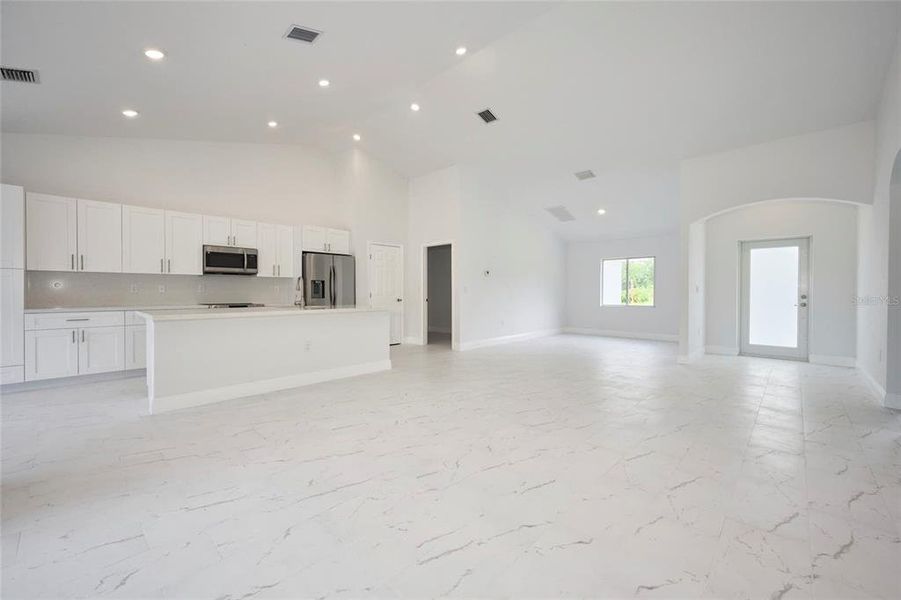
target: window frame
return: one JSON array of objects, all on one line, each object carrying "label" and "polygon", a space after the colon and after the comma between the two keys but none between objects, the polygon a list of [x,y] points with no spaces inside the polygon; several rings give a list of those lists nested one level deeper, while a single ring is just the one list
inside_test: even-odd
[{"label": "window frame", "polygon": [[[600,268],[600,289],[599,306],[602,308],[624,308],[628,307],[637,308],[656,308],[656,292],[657,286],[656,273],[656,255],[645,255],[643,256],[616,257],[602,258]],[[626,269],[626,281],[629,281],[628,277],[629,261],[634,260],[641,260],[644,259],[653,259],[653,300],[651,304],[632,304],[628,303],[628,294],[626,296],[627,302],[620,304],[604,304],[604,263],[608,261],[625,261]]]}]

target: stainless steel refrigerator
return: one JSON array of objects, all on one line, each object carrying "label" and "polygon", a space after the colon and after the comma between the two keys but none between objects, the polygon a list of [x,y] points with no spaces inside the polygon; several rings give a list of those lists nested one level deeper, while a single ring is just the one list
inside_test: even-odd
[{"label": "stainless steel refrigerator", "polygon": [[355,306],[355,262],[353,256],[329,254],[312,252],[304,252],[302,256],[302,273],[304,285],[304,302],[307,307],[350,307]]}]

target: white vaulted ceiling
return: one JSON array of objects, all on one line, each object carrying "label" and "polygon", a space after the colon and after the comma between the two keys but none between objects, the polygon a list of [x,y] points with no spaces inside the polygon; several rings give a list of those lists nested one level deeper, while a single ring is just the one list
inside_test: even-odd
[{"label": "white vaulted ceiling", "polygon": [[[706,3],[408,3],[2,2],[2,59],[4,66],[39,69],[41,85],[2,84],[3,131],[306,144],[337,150],[353,147],[352,133],[363,134],[357,145],[410,177],[452,164],[472,164],[506,182],[527,211],[565,204],[578,219],[569,224],[548,223],[568,238],[626,235],[672,228],[677,221],[677,166],[680,159],[872,118],[901,17],[901,2]],[[292,23],[326,32],[310,47],[281,38]],[[155,65],[141,53],[150,45],[167,51],[167,59]],[[499,120],[486,126],[474,113],[490,106]],[[592,168],[598,178],[578,183],[572,172]],[[141,111],[139,119],[124,120],[119,112],[129,106]],[[461,44],[470,50],[461,58],[453,50]],[[423,107],[417,114],[408,109],[413,100]],[[599,206],[609,209],[603,220],[596,217]],[[326,90],[316,84],[323,77],[332,83]],[[270,118],[280,123],[275,130],[265,126]]]}]

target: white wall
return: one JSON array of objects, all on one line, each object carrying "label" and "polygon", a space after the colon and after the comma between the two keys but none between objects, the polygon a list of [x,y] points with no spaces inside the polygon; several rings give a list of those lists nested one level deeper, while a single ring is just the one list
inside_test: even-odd
[{"label": "white wall", "polygon": [[423,269],[423,244],[452,242],[453,302],[454,341],[458,348],[465,349],[516,338],[558,331],[562,326],[564,308],[565,264],[564,244],[536,216],[522,209],[511,195],[490,176],[467,166],[454,166],[412,180],[410,186],[410,203],[408,237],[411,251],[407,255],[406,287],[407,295],[405,338],[413,342],[423,342]]},{"label": "white wall", "polygon": [[250,219],[265,222],[293,224],[314,224],[350,229],[357,262],[357,300],[364,303],[368,292],[365,255],[366,241],[406,241],[407,180],[356,149],[340,156],[307,146],[206,142],[125,138],[100,138],[4,133],[1,171],[2,181],[22,186],[32,191]]},{"label": "white wall", "polygon": [[[679,253],[680,243],[677,231],[662,236],[580,242],[572,242],[567,245],[566,276],[566,331],[676,341],[678,332],[680,298],[679,273]],[[600,306],[600,272],[602,259],[655,256],[655,307]]]},{"label": "white wall", "polygon": [[452,294],[451,281],[452,273],[451,246],[436,246],[428,249],[428,301],[427,305],[428,319],[428,332],[450,333],[452,321],[452,307],[451,300]]},{"label": "white wall", "polygon": [[454,282],[453,301],[455,307],[452,326],[455,345],[459,343],[459,326],[461,308],[459,304],[458,263],[460,252],[460,239],[462,192],[459,166],[453,166],[411,180],[409,186],[409,208],[407,226],[408,250],[405,254],[405,318],[404,339],[410,343],[423,343],[423,256],[425,244],[444,243],[452,242]]},{"label": "white wall", "polygon": [[460,339],[462,348],[470,348],[506,340],[560,331],[563,325],[565,306],[565,244],[543,222],[543,217],[527,210],[517,203],[517,196],[491,175],[466,166],[461,172],[463,178],[461,244],[457,260],[460,291]]},{"label": "white wall", "polygon": [[[861,305],[858,311],[858,365],[880,396],[885,395],[887,384],[887,373],[901,373],[901,341],[893,340],[897,350],[889,352],[890,344],[888,338],[890,313],[896,319],[901,319],[898,313],[901,308],[891,308],[879,298],[901,294],[901,272],[891,275],[895,285],[890,285],[889,264],[890,251],[894,256],[901,255],[901,225],[897,224],[901,207],[894,204],[890,194],[890,189],[893,167],[901,147],[901,36],[887,75],[876,119],[876,154],[874,170],[874,191],[871,201],[873,206],[862,208],[859,225],[859,260],[858,297],[874,299]],[[901,375],[892,386],[888,394],[901,394]],[[885,399],[891,404],[893,399],[901,408],[901,396],[890,396]],[[896,337],[901,334],[901,325],[896,325]]]},{"label": "white wall", "polygon": [[873,200],[873,175],[875,160],[875,124],[869,121],[685,160],[680,165],[680,210],[682,245],[682,295],[684,300],[680,321],[680,358],[685,361],[703,350],[704,335],[699,335],[704,326],[704,297],[696,276],[704,267],[703,252],[690,252],[705,244],[695,238],[703,235],[703,227],[698,225],[704,219],[729,209],[760,201],[790,198],[815,198],[850,201],[867,204]]},{"label": "white wall", "polygon": [[801,200],[768,202],[746,206],[709,219],[706,223],[706,343],[708,352],[737,354],[739,346],[740,300],[740,242],[783,238],[810,237],[810,272],[809,351],[812,362],[828,362],[852,366],[856,352],[856,308],[853,300],[856,293],[857,206],[849,203]]}]

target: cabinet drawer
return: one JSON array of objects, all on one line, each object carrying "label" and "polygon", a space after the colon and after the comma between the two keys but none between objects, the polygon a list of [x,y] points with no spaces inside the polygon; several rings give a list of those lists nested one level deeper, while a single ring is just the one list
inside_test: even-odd
[{"label": "cabinet drawer", "polygon": [[26,313],[25,318],[25,330],[41,330],[114,326],[123,326],[125,319],[123,311],[104,311],[102,312],[76,312],[54,313]]}]

